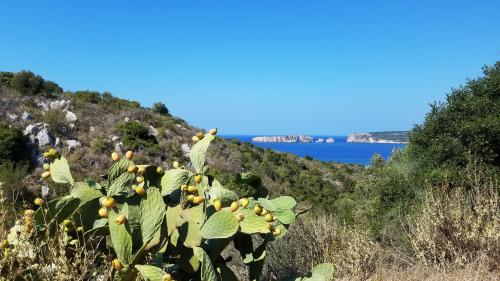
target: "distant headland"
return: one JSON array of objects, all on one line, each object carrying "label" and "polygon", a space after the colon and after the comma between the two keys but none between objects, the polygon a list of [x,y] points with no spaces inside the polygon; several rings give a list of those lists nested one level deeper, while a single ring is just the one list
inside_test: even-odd
[{"label": "distant headland", "polygon": [[[386,132],[380,132],[358,133],[354,133],[349,135],[346,142],[357,143],[406,143],[408,140],[408,135],[409,131],[390,131]],[[334,143],[335,141],[334,137],[322,138],[324,137],[315,138],[311,136],[305,135],[289,135],[285,136],[257,136],[252,138],[252,142],[261,143],[330,143]]]}]

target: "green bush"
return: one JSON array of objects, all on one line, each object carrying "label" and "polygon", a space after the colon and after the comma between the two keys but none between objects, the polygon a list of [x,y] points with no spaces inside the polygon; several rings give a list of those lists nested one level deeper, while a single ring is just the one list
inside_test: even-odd
[{"label": "green bush", "polygon": [[15,73],[12,78],[10,82],[10,87],[15,90],[19,91],[23,95],[35,95],[39,93],[43,90],[44,84],[44,79],[40,76],[36,75],[29,71],[20,71],[22,72]]},{"label": "green bush", "polygon": [[150,148],[159,145],[155,137],[150,135],[147,127],[138,122],[132,121],[130,122],[123,122],[119,124],[115,127],[116,132],[122,137],[123,144],[129,149],[134,150],[142,149],[146,148]]},{"label": "green bush", "polygon": [[14,163],[29,162],[29,157],[28,150],[26,147],[24,137],[22,132],[19,128],[11,127],[7,123],[0,122],[0,165]]},{"label": "green bush", "polygon": [[154,103],[151,109],[152,111],[161,115],[168,115],[169,113],[169,111],[165,104],[160,102],[155,102],[157,103]]},{"label": "green bush", "polygon": [[467,85],[454,90],[448,95],[445,103],[433,105],[423,124],[415,127],[410,136],[409,150],[414,158],[420,161],[427,167],[455,166],[464,167],[467,161],[466,156],[469,155],[482,161],[486,164],[498,167],[500,166],[500,61],[492,66],[483,68],[484,76],[480,78],[468,81]]},{"label": "green bush", "polygon": [[108,149],[109,148],[107,143],[100,137],[98,137],[91,141],[91,149],[93,153],[97,154],[101,154],[105,153]]}]

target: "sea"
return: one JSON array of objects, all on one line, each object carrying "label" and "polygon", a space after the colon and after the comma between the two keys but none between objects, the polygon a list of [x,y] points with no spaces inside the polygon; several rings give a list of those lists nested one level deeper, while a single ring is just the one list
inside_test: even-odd
[{"label": "sea", "polygon": [[353,143],[347,142],[347,136],[312,136],[315,142],[319,138],[324,138],[325,140],[330,137],[335,138],[335,143],[266,143],[252,142],[252,138],[257,135],[221,135],[226,139],[236,139],[243,142],[248,142],[260,147],[267,148],[280,152],[292,153],[301,157],[309,156],[317,160],[328,162],[335,162],[368,165],[371,159],[374,154],[380,154],[384,159],[388,159],[394,149],[403,149],[407,144],[366,143]]}]

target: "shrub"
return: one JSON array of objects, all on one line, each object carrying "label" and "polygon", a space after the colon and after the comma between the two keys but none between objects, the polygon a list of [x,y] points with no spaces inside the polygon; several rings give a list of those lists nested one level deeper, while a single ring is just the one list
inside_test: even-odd
[{"label": "shrub", "polygon": [[115,127],[116,132],[122,137],[123,144],[129,149],[134,150],[145,148],[152,147],[158,144],[158,143],[155,137],[149,134],[148,128],[140,123],[135,121],[128,122],[123,122],[119,124]]},{"label": "shrub", "polygon": [[169,113],[169,111],[164,103],[159,102],[155,102],[157,103],[154,103],[151,109],[152,111],[161,115],[168,115]]},{"label": "shrub", "polygon": [[[18,268],[25,265],[22,260],[26,258],[39,264],[46,265],[40,259],[49,251],[56,249],[57,255],[52,258],[65,261],[70,265],[78,264],[78,252],[88,248],[104,251],[107,244],[113,260],[100,259],[114,268],[107,273],[113,280],[132,281],[141,278],[145,280],[233,280],[238,279],[227,265],[227,261],[221,258],[222,251],[231,243],[235,245],[248,268],[248,274],[252,280],[259,279],[264,263],[267,245],[285,236],[288,227],[295,219],[294,208],[296,204],[294,199],[286,196],[273,199],[263,198],[240,198],[233,192],[225,188],[215,179],[209,180],[203,173],[208,169],[205,165],[205,154],[214,136],[209,134],[193,146],[189,156],[194,170],[176,168],[165,171],[154,165],[136,165],[132,160],[133,154],[130,150],[122,160],[117,153],[113,155],[114,163],[109,170],[106,181],[99,184],[93,181],[75,182],[72,176],[66,158],[53,153],[48,156],[49,168],[42,176],[55,182],[72,186],[69,194],[46,203],[39,197],[34,203],[40,207],[35,211],[28,210],[24,212],[23,220],[19,220],[2,243],[3,248],[0,268],[5,268],[4,276],[14,276],[18,271],[22,277],[40,269],[42,277],[46,268]],[[334,272],[331,264],[322,264],[312,270],[312,279],[330,280]],[[40,251],[40,241],[52,241],[53,233],[65,231],[57,247]],[[252,236],[262,237],[262,242],[255,248],[253,244]],[[65,268],[57,268],[51,272],[57,274]],[[105,236],[108,243],[103,243]],[[1,267],[6,263],[9,267]],[[298,278],[294,280],[309,280]]]},{"label": "shrub", "polygon": [[56,132],[61,135],[67,135],[66,118],[62,111],[58,110],[51,109],[46,112],[43,116],[43,121],[47,123],[52,132]]},{"label": "shrub", "polygon": [[91,141],[91,149],[94,154],[102,154],[105,152],[109,149],[109,146],[102,137],[97,137]]},{"label": "shrub", "polygon": [[12,127],[5,123],[0,122],[0,165],[5,164],[14,163],[29,162],[29,154],[27,149],[22,131],[16,127]]},{"label": "shrub", "polygon": [[455,89],[447,96],[445,103],[433,105],[423,124],[415,127],[410,136],[409,149],[415,159],[417,159],[430,168],[440,167],[444,165],[464,167],[467,161],[464,156],[469,154],[485,163],[496,167],[500,167],[500,61],[492,66],[483,68],[484,76],[467,82],[466,86]]},{"label": "shrub", "polygon": [[29,71],[20,71],[22,72],[15,73],[12,78],[10,82],[10,87],[15,90],[19,91],[22,95],[35,95],[41,92],[44,86],[44,79],[41,77]]}]

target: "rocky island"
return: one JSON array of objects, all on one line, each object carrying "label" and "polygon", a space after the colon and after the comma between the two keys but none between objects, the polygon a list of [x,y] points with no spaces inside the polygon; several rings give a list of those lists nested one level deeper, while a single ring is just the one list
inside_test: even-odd
[{"label": "rocky island", "polygon": [[299,142],[306,143],[310,143],[314,140],[311,136],[299,135],[301,136],[291,135],[289,136],[260,136],[252,138],[253,143],[254,142],[269,143],[295,143]]},{"label": "rocky island", "polygon": [[348,136],[347,142],[358,143],[407,143],[408,139],[408,131],[393,131],[389,132],[381,132],[359,133],[353,133]]}]

